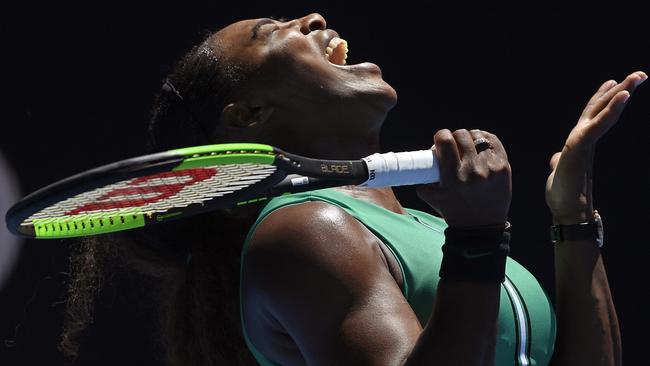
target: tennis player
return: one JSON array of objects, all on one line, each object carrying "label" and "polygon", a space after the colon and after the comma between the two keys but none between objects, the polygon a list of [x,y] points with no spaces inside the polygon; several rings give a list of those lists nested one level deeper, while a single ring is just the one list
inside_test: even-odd
[{"label": "tennis player", "polygon": [[[590,171],[596,142],[617,121],[634,89],[648,77],[636,71],[619,83],[607,80],[593,95],[562,149],[551,158],[545,197],[553,218],[557,298],[554,307],[533,275],[509,257],[508,211],[511,199],[511,172],[506,151],[496,135],[480,130],[431,130],[443,183],[418,187],[418,196],[442,217],[403,207],[390,189],[341,188],[320,190],[277,198],[265,205],[223,211],[165,225],[90,239],[71,260],[78,276],[72,284],[68,319],[61,346],[73,357],[79,352],[77,339],[92,318],[92,302],[107,259],[116,257],[152,279],[152,294],[161,302],[161,329],[167,364],[188,366],[232,364],[303,365],[613,365],[621,363],[621,342],[618,323],[600,251],[602,240],[601,221],[592,204]],[[379,67],[371,63],[346,65],[347,44],[318,13],[292,20],[254,19],[232,23],[192,49],[175,67],[157,98],[150,126],[150,149],[154,151],[211,143],[246,141],[269,144],[301,155],[335,159],[359,158],[380,150],[379,132],[398,95],[382,78]],[[520,238],[513,238],[513,245],[524,245]]]}]

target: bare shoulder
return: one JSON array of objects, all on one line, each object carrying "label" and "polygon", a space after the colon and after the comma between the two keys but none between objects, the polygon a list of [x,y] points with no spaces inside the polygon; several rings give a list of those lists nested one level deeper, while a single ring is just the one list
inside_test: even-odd
[{"label": "bare shoulder", "polygon": [[[359,357],[364,359],[394,357],[389,348],[407,350],[418,336],[421,327],[390,272],[376,238],[366,227],[341,208],[322,202],[310,202],[285,207],[272,213],[261,222],[249,242],[242,270],[242,315],[249,338],[260,351],[282,364],[300,364],[310,360],[330,360],[332,364],[343,364],[350,350],[356,349]],[[358,335],[371,329],[386,329],[386,336],[367,339]],[[376,352],[377,343],[391,342],[392,346],[380,353]],[[359,353],[360,348],[368,351]]]},{"label": "bare shoulder", "polygon": [[[377,238],[362,224],[341,208],[324,202],[309,202],[285,207],[270,214],[259,224],[249,242],[246,252],[245,271],[256,280],[269,279],[278,280],[273,276],[282,276],[284,281],[291,280],[298,271],[311,272],[315,270],[330,271],[337,273],[347,272],[351,275],[368,265],[385,264],[383,256],[377,245]],[[277,286],[277,282],[261,283],[256,285],[271,289]],[[289,269],[292,273],[282,273]],[[355,262],[350,262],[353,257]]]},{"label": "bare shoulder", "polygon": [[318,249],[319,246],[323,246],[322,250],[327,251],[350,250],[354,248],[340,247],[341,240],[359,245],[376,243],[376,239],[364,226],[342,208],[323,202],[316,201],[292,205],[275,211],[268,216],[260,223],[250,241],[246,256],[253,255],[260,251],[279,251],[283,252],[288,250],[302,252],[306,255],[313,254],[326,254],[322,252],[313,253],[312,249]]}]

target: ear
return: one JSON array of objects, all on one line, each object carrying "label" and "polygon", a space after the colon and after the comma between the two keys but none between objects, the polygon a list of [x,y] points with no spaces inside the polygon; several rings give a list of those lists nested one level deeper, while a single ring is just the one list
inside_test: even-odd
[{"label": "ear", "polygon": [[239,103],[232,103],[225,106],[221,114],[221,122],[223,126],[229,129],[234,129],[239,130],[246,128],[258,126],[265,123],[271,116],[273,112],[273,108],[269,106],[250,107]]}]

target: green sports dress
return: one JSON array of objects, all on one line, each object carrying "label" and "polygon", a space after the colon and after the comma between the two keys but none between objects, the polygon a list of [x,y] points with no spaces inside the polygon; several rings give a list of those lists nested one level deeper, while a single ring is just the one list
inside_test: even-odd
[{"label": "green sports dress", "polygon": [[[342,208],[366,227],[390,249],[400,266],[403,277],[403,294],[423,326],[427,323],[432,309],[439,279],[438,274],[442,257],[441,247],[444,243],[444,231],[446,224],[442,219],[417,210],[407,209],[408,214],[398,214],[370,202],[354,198],[333,188],[283,196],[271,200],[261,212],[253,226],[250,230],[242,251],[242,268],[249,239],[258,225],[267,215],[285,206],[312,201],[323,201]],[[514,260],[508,258],[506,265],[506,278],[502,285],[500,303],[498,332],[496,346],[496,365],[548,365],[553,352],[556,328],[555,316],[551,303],[534,276]],[[279,365],[258,351],[247,336],[243,317],[242,326],[246,343],[261,366]]]}]

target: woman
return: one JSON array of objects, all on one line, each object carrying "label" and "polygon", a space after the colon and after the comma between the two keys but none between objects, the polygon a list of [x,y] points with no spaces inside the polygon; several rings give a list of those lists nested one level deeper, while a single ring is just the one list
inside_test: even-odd
[{"label": "woman", "polygon": [[[496,136],[482,130],[440,130],[434,135],[435,153],[440,165],[443,184],[418,187],[418,195],[445,219],[403,208],[390,189],[344,187],[279,198],[264,206],[243,211],[231,210],[114,237],[115,246],[86,244],[73,262],[80,275],[72,287],[71,314],[85,315],[69,319],[62,345],[75,354],[74,336],[87,324],[94,281],[102,273],[100,264],[118,250],[139,271],[156,277],[160,297],[165,299],[161,318],[169,365],[203,365],[247,363],[246,353],[240,352],[241,335],[260,365],[452,364],[457,365],[522,364],[591,365],[620,363],[620,339],[617,321],[596,239],[564,240],[556,244],[557,310],[557,338],[554,313],[541,287],[527,271],[506,256],[508,251],[507,216],[511,194],[510,168],[505,150]],[[347,46],[317,13],[289,21],[259,19],[237,22],[217,32],[185,56],[168,79],[157,102],[151,124],[152,150],[229,141],[253,141],[274,145],[298,154],[334,159],[360,158],[379,150],[379,132],[386,115],[396,102],[396,92],[382,80],[379,68],[374,64],[344,65]],[[593,221],[589,175],[595,143],[617,120],[630,94],[647,76],[637,71],[620,83],[607,81],[593,96],[561,152],[553,156],[546,195],[555,223],[564,226]],[[214,232],[192,230],[197,220],[208,220]],[[239,284],[242,310],[238,311],[237,297]],[[239,250],[243,256],[239,282]]]}]

